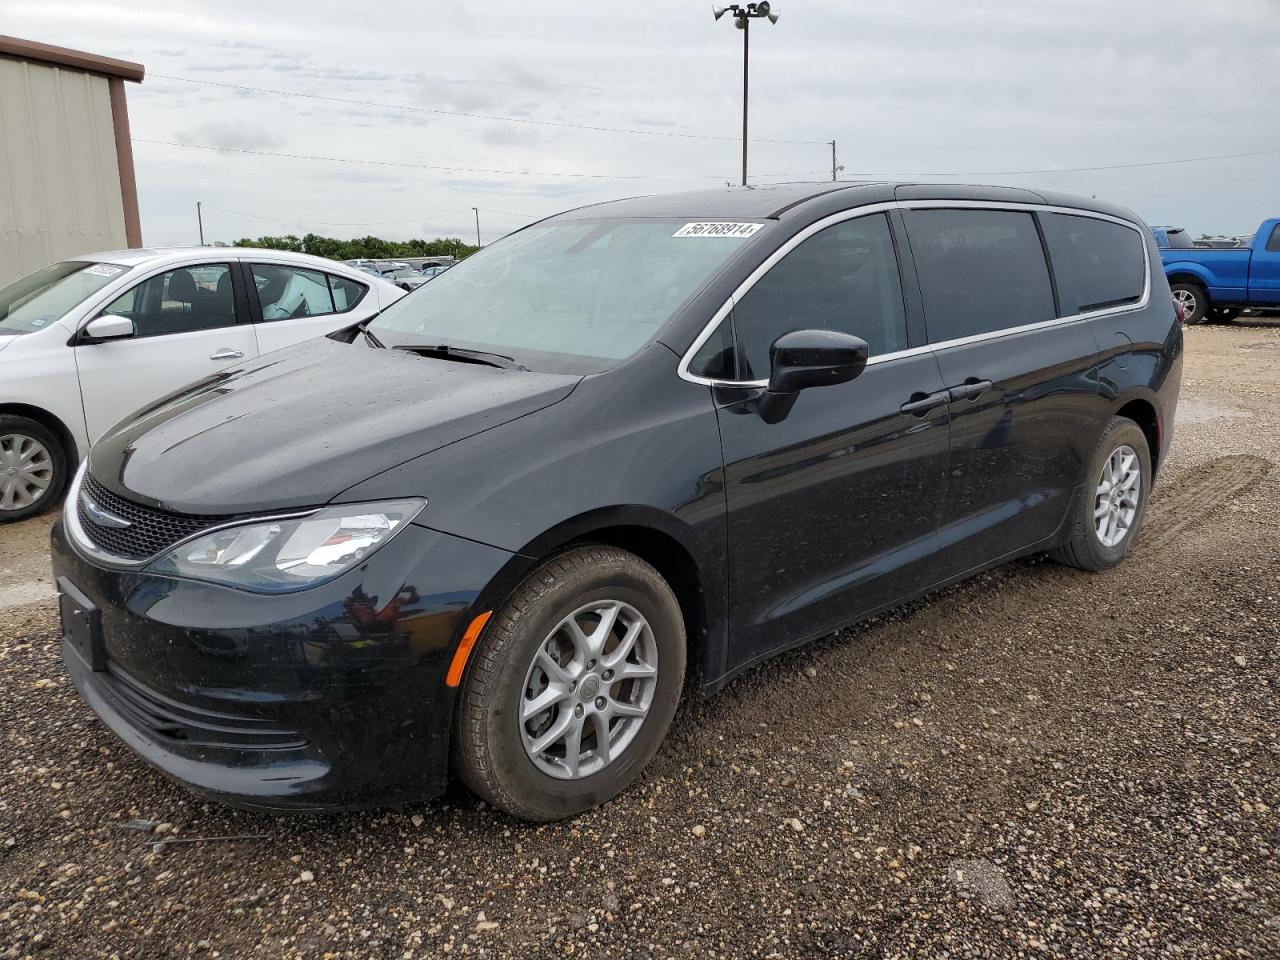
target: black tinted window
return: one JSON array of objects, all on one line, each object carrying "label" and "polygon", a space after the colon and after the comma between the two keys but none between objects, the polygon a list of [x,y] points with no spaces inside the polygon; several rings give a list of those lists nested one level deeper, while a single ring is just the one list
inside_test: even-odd
[{"label": "black tinted window", "polygon": [[143,337],[165,335],[224,327],[237,323],[230,266],[226,264],[204,264],[169,271],[153,277],[131,288],[107,306],[103,313],[129,317],[135,322],[136,336]]},{"label": "black tinted window", "polygon": [[1278,224],[1272,232],[1266,248],[1270,252],[1280,252],[1280,224]]},{"label": "black tinted window", "polygon": [[873,356],[907,348],[907,334],[899,273],[888,223],[883,215],[873,215],[836,224],[802,242],[773,267],[735,305],[733,319],[740,364],[738,379],[766,379],[769,374],[769,348],[779,335],[796,329],[827,329],[850,333],[867,340]]},{"label": "black tinted window", "polygon": [[1061,311],[1067,315],[1135,302],[1141,297],[1145,281],[1145,251],[1141,236],[1137,231],[1119,224],[1088,217],[1059,214],[1042,215],[1042,223],[1058,287]]},{"label": "black tinted window", "polygon": [[960,209],[909,211],[908,229],[922,289],[930,340],[935,343],[1053,319],[1054,305],[1046,261],[1033,217],[1029,213]]}]

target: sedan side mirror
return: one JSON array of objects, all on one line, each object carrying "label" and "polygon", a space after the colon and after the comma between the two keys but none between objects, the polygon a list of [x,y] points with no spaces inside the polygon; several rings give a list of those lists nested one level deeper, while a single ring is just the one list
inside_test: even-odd
[{"label": "sedan side mirror", "polygon": [[127,317],[110,314],[105,314],[94,319],[83,328],[84,335],[92,342],[129,338],[135,335],[136,329],[134,321]]},{"label": "sedan side mirror", "polygon": [[779,336],[770,347],[771,375],[765,392],[759,399],[757,412],[766,423],[778,423],[789,414],[800,392],[809,388],[848,382],[861,374],[868,362],[869,346],[863,339],[850,334],[828,330],[796,330]]}]

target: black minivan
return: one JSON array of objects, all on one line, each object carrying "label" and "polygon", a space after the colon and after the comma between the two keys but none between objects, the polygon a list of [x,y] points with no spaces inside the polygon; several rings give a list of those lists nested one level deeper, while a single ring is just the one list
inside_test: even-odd
[{"label": "black minivan", "polygon": [[532,821],[564,817],[608,800],[637,778],[664,738],[687,681],[712,690],[752,663],[993,565],[1040,551],[1087,571],[1111,568],[1130,550],[1170,442],[1183,343],[1153,235],[1131,212],[1099,202],[1017,189],[896,184],[789,185],[631,199],[580,208],[533,224],[493,244],[366,323],[221,373],[134,415],[100,440],[77,475],[52,541],[68,672],[90,706],[141,757],[203,794],[254,808],[318,810],[397,802],[438,794],[451,771],[492,805]]}]

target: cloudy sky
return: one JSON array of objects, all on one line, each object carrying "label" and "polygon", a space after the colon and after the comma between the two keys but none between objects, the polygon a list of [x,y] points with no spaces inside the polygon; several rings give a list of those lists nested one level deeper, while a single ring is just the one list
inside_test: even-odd
[{"label": "cloudy sky", "polygon": [[[613,197],[726,185],[740,177],[741,35],[700,0],[406,3],[150,0],[2,0],[4,33],[142,62],[148,75],[129,95],[145,241],[157,245],[196,241],[195,202],[204,201],[207,240],[307,231],[336,236],[475,236],[471,208],[478,206],[486,242],[548,212]],[[1128,205],[1152,223],[1181,223],[1197,233],[1242,233],[1280,208],[1280,0],[779,0],[780,22],[752,24],[751,177],[755,182],[830,178],[830,140],[836,139],[844,178],[1005,183],[1094,195]],[[1197,162],[1058,171],[1252,153]]]}]

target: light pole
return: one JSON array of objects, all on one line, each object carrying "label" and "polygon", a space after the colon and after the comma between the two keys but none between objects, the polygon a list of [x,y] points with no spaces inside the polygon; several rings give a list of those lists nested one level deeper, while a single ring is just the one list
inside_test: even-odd
[{"label": "light pole", "polygon": [[715,20],[720,20],[726,12],[733,14],[735,26],[743,32],[744,45],[743,50],[743,85],[742,186],[747,184],[748,107],[749,24],[751,19],[766,18],[774,25],[780,16],[767,0],[761,1],[723,6],[713,5],[712,10]]},{"label": "light pole", "polygon": [[204,239],[202,219],[202,202],[198,200],[196,205],[197,209],[198,230],[199,236],[199,245],[204,247]]},{"label": "light pole", "polygon": [[473,206],[473,211],[475,214],[476,232],[477,242],[476,247],[481,248],[481,243],[480,226],[478,212],[478,208]]}]

